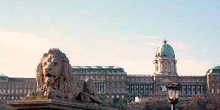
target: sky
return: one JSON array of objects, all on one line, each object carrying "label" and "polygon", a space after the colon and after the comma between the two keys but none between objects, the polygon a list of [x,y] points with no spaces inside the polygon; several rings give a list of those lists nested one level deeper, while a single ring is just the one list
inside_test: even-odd
[{"label": "sky", "polygon": [[0,48],[1,52],[0,57],[0,73],[10,77],[35,77],[35,70],[43,54],[51,48],[58,48],[67,55],[70,61],[71,65],[78,66],[118,66],[123,67],[128,74],[140,74],[153,75],[154,69],[153,61],[157,48],[165,38],[173,48],[175,52],[177,63],[177,71],[179,75],[205,75],[207,70],[215,66],[220,64],[219,57],[220,53],[219,49],[220,45],[220,1],[218,0],[34,0],[0,0]]}]

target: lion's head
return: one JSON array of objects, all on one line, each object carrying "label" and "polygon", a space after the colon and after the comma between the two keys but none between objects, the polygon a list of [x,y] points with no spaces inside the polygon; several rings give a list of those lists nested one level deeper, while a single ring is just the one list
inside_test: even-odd
[{"label": "lion's head", "polygon": [[72,68],[70,64],[69,65],[69,61],[65,54],[60,51],[59,49],[53,49],[55,48],[51,49],[46,53],[43,56],[39,64],[38,64],[36,76],[37,87],[37,91],[42,91],[44,88],[44,86],[47,86],[51,88],[52,89],[58,89],[62,88],[64,82],[68,80],[66,79],[69,78],[72,71]]}]

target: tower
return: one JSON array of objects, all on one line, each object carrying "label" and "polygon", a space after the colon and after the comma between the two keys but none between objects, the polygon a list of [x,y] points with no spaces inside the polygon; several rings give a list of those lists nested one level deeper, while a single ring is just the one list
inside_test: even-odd
[{"label": "tower", "polygon": [[177,61],[175,60],[175,56],[174,51],[171,45],[168,44],[166,40],[164,40],[162,45],[160,45],[157,49],[154,61],[155,69],[154,75],[157,76],[163,75],[164,76],[175,76],[179,75],[177,73],[176,65]]}]

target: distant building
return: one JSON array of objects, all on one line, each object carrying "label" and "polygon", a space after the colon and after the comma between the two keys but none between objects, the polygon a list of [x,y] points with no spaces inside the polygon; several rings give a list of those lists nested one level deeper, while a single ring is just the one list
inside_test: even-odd
[{"label": "distant building", "polygon": [[[200,94],[206,94],[206,89],[207,89],[206,85],[208,80],[206,75],[202,76],[179,76],[177,72],[177,61],[175,58],[175,54],[173,48],[168,44],[166,40],[163,41],[163,42],[157,49],[154,61],[155,69],[154,74],[151,76],[137,75],[128,75],[127,78],[128,96],[134,97],[138,95],[142,97],[147,97],[157,95],[162,95],[160,96],[166,95],[165,89],[164,88],[166,84],[174,82],[179,82],[181,85],[180,92],[180,96],[185,97],[189,97],[193,95]],[[213,80],[211,83],[214,82]]]},{"label": "distant building", "polygon": [[[162,96],[166,95],[166,89],[165,85],[169,83],[175,82],[179,82],[181,86],[180,91],[180,97],[190,97],[197,94],[201,94],[205,95],[206,94],[219,93],[220,85],[220,66],[217,66],[208,70],[206,73],[204,71],[204,76],[179,76],[177,70],[177,61],[175,58],[175,54],[172,46],[168,44],[166,40],[157,48],[156,54],[154,60],[155,70],[152,75],[133,75],[127,74],[123,68],[115,66],[73,66],[73,71],[72,76],[73,78],[82,79],[90,78],[94,80],[95,84],[95,90],[98,96],[105,96],[110,99],[119,98],[132,98],[134,99],[138,97],[152,97],[156,95]],[[35,78],[11,78],[4,75],[0,75],[0,98],[3,100],[7,100],[18,99],[26,94],[30,91],[36,89]]]},{"label": "distant building", "polygon": [[220,66],[217,66],[213,68],[208,70],[206,76],[207,74],[207,92],[210,93],[219,93],[220,91],[219,92],[220,88]]},{"label": "distant building", "polygon": [[35,79],[33,78],[18,78],[8,77],[2,74],[1,76],[0,74],[0,100],[4,101],[9,100],[19,99],[25,95],[29,92],[33,90],[35,90],[36,86]]},{"label": "distant building", "polygon": [[128,97],[133,97],[133,98],[137,96],[141,96],[139,95],[146,97],[153,95],[154,91],[154,84],[153,77],[148,75],[149,76],[145,75],[128,75],[127,78],[127,87]]},{"label": "distant building", "polygon": [[126,87],[126,83],[127,75],[123,68],[115,66],[73,66],[73,77],[75,77],[79,79],[85,79],[90,78],[94,80],[95,84],[95,90],[97,94],[97,95],[106,94],[107,94],[107,97],[111,97],[113,98],[115,97],[120,98],[124,98],[127,94]]}]

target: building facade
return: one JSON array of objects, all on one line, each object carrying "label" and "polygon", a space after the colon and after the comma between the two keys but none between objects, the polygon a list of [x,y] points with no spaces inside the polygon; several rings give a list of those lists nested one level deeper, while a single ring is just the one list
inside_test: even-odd
[{"label": "building facade", "polygon": [[8,77],[2,74],[1,76],[0,74],[0,100],[3,101],[19,99],[25,95],[29,92],[35,90],[36,88],[35,78],[18,78]]},{"label": "building facade", "polygon": [[[220,74],[210,74],[206,75],[204,72],[204,76],[179,76],[177,70],[177,61],[175,58],[175,54],[173,49],[171,45],[168,44],[166,40],[164,40],[162,44],[157,48],[155,57],[153,62],[155,67],[154,72],[152,76],[144,76],[138,75],[140,76],[134,76],[128,75],[127,78],[127,85],[128,95],[132,97],[135,97],[139,95],[149,97],[157,95],[162,95],[160,96],[166,95],[166,88],[165,86],[169,83],[175,82],[179,82],[181,86],[180,89],[180,96],[185,97],[190,97],[194,95],[201,94],[206,94],[207,89],[212,89],[211,87],[214,87],[214,88],[219,87],[217,84],[213,85],[214,82],[219,83],[218,81],[214,80],[215,79],[210,80],[210,75],[214,75],[219,76]],[[145,80],[142,82],[143,81],[141,80],[145,78],[149,80]],[[206,88],[211,84],[212,84],[212,86],[209,86],[211,88]],[[139,89],[141,86],[141,88],[145,87],[145,89]],[[217,90],[213,90],[216,91],[217,93]]]},{"label": "building facade", "polygon": [[217,66],[213,68],[208,70],[206,76],[207,76],[206,81],[207,79],[207,93],[219,93],[220,89],[220,66]]},{"label": "building facade", "polygon": [[[158,96],[162,96],[166,95],[166,89],[165,85],[169,83],[175,82],[179,82],[181,86],[180,91],[180,97],[190,97],[199,94],[204,94],[202,95],[208,94],[219,93],[220,85],[220,66],[217,66],[208,70],[203,76],[179,76],[177,70],[177,61],[175,58],[175,54],[172,46],[168,44],[166,40],[157,48],[155,57],[153,61],[155,68],[153,75],[133,75],[127,74],[125,70],[121,67],[113,66],[73,66],[73,70],[72,77],[79,79],[84,80],[88,78],[93,79],[95,86],[95,90],[98,96],[105,96],[110,99],[117,98],[133,98],[137,96],[140,97],[152,97],[156,95]],[[0,75],[0,99],[5,101],[8,100],[19,99],[24,96],[29,92],[36,89],[36,85],[35,78],[11,78],[4,75]]]},{"label": "building facade", "polygon": [[126,87],[126,83],[127,75],[123,68],[115,66],[73,66],[73,77],[83,80],[87,79],[88,78],[93,79],[93,80],[95,84],[95,90],[98,96],[104,94],[108,97],[112,97],[123,98],[127,95]]}]

